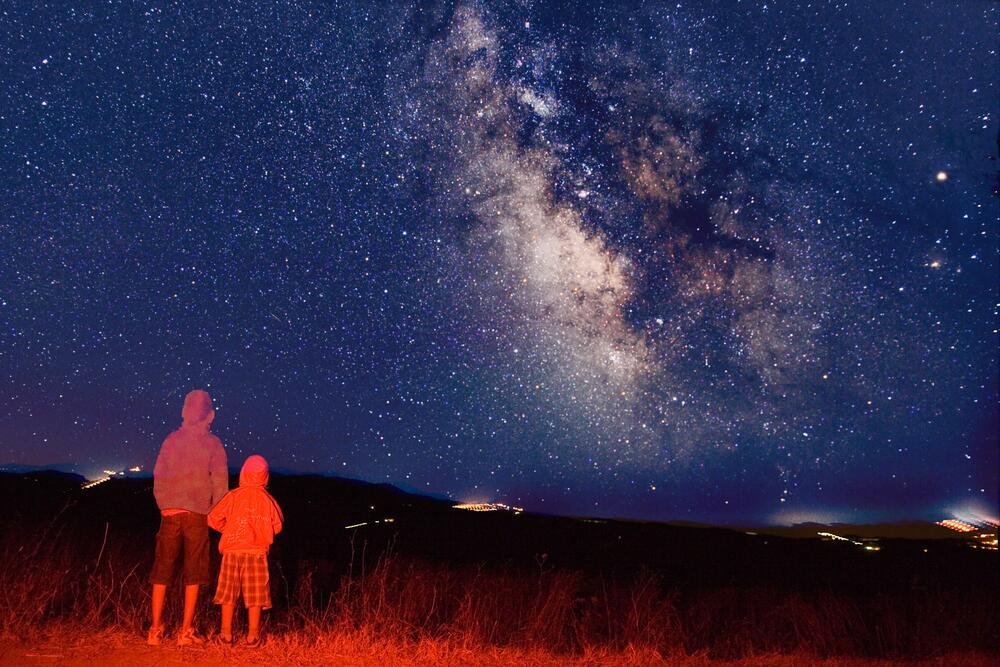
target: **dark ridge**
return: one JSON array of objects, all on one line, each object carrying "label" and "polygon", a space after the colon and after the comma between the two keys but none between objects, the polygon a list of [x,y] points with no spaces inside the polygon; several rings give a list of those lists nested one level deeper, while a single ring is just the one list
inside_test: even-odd
[{"label": "dark ridge", "polygon": [[[392,486],[333,477],[274,474],[268,487],[283,508],[287,526],[275,544],[275,556],[289,572],[306,563],[328,563],[329,577],[339,576],[339,567],[356,559],[360,551],[373,559],[387,552],[434,562],[537,569],[561,568],[595,572],[628,573],[650,568],[674,582],[695,585],[722,583],[764,584],[793,589],[833,586],[852,590],[859,587],[907,585],[914,578],[953,577],[970,568],[980,570],[996,553],[972,549],[967,539],[899,539],[903,537],[940,537],[932,524],[904,524],[873,527],[818,524],[749,530],[692,524],[567,517],[503,511],[475,512],[456,509],[453,502],[406,492]],[[10,510],[0,524],[35,526],[62,521],[90,539],[99,539],[106,529],[151,546],[159,522],[150,478],[114,478],[84,490],[81,478],[58,473],[5,474],[0,499]],[[875,554],[850,541],[823,541],[815,534],[824,529],[837,534],[869,536],[873,531],[883,537]]]}]

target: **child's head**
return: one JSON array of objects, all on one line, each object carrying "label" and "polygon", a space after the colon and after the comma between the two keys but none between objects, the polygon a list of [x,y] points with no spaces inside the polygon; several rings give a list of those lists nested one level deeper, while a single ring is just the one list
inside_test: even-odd
[{"label": "child's head", "polygon": [[266,486],[269,479],[269,469],[267,461],[260,455],[254,454],[247,458],[242,467],[240,474],[240,486]]}]

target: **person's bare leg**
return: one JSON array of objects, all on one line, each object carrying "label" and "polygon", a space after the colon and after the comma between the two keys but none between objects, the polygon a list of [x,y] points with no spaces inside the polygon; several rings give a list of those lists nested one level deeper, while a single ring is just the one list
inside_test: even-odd
[{"label": "person's bare leg", "polygon": [[156,628],[162,626],[162,616],[167,586],[164,584],[152,584],[151,605],[152,627]]},{"label": "person's bare leg", "polygon": [[261,613],[261,606],[256,606],[254,607],[248,607],[248,628],[247,641],[251,642],[259,638],[259,633]]},{"label": "person's bare leg", "polygon": [[223,604],[221,607],[221,625],[220,634],[223,639],[227,641],[232,640],[232,627],[235,608],[235,605],[231,604]]},{"label": "person's bare leg", "polygon": [[184,607],[181,633],[183,634],[192,628],[193,624],[200,584],[185,585],[184,596]]}]

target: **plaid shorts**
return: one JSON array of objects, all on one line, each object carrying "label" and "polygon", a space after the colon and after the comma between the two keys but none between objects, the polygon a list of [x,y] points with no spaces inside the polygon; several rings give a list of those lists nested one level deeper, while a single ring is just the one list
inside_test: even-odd
[{"label": "plaid shorts", "polygon": [[220,605],[235,605],[241,593],[246,607],[260,607],[268,610],[271,606],[267,557],[266,553],[223,553],[217,588],[213,602]]}]

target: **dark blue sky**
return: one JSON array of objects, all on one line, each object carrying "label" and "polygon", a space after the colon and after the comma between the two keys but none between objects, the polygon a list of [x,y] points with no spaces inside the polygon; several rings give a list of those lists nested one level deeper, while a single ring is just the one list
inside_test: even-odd
[{"label": "dark blue sky", "polygon": [[967,512],[998,513],[997,245],[998,7],[994,2],[670,2],[668,3],[336,3],[240,2],[205,9],[184,3],[17,3],[2,10],[0,120],[0,461],[24,464],[70,463],[83,473],[151,463],[189,388],[207,387],[218,404],[217,427],[234,464],[259,451],[277,468],[329,472],[465,499],[500,500],[552,512],[719,521],[870,520]]}]

